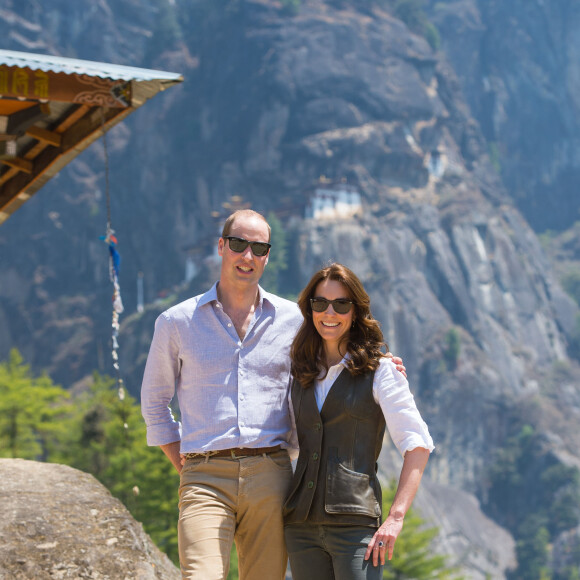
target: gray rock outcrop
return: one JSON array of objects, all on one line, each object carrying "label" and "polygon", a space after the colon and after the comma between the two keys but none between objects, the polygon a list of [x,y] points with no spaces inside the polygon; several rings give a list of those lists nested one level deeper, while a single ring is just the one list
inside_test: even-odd
[{"label": "gray rock outcrop", "polygon": [[123,505],[116,499],[92,476],[63,465],[41,463],[16,459],[0,459],[0,580],[78,580],[82,579],[105,580],[179,580],[182,574],[159,550]]}]

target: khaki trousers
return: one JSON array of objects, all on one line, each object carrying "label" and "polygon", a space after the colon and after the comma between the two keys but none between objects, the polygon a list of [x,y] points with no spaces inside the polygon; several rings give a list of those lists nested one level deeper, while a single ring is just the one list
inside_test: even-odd
[{"label": "khaki trousers", "polygon": [[229,458],[196,457],[187,460],[182,470],[179,494],[179,507],[178,538],[180,562],[183,580],[225,580],[229,569],[231,546],[235,540],[238,556],[239,580],[284,580],[287,562],[282,515],[282,506],[288,492],[292,476],[291,464],[287,452],[283,450],[274,453],[233,459]]}]

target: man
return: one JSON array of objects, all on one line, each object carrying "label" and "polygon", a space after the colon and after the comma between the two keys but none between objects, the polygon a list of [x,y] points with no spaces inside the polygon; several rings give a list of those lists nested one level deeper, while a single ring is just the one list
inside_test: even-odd
[{"label": "man", "polygon": [[[184,579],[221,580],[227,576],[232,542],[236,541],[240,580],[282,580],[285,576],[287,557],[283,532],[282,507],[293,474],[288,453],[294,449],[288,403],[291,341],[303,319],[296,304],[266,292],[258,284],[269,256],[270,228],[263,216],[251,210],[239,210],[226,220],[218,246],[222,261],[219,281],[208,292],[176,305],[158,317],[144,375],[141,397],[149,445],[159,445],[180,473],[178,540],[181,570]],[[176,390],[183,422],[180,428],[168,407]],[[186,458],[182,469],[181,456]]]},{"label": "man", "polygon": [[[159,445],[181,475],[178,531],[180,560],[183,577],[203,580],[222,579],[227,576],[231,546],[235,537],[238,554],[240,579],[284,579],[287,558],[283,535],[282,506],[292,475],[287,449],[291,446],[291,428],[287,398],[289,375],[289,350],[292,338],[301,322],[301,314],[295,304],[264,291],[257,286],[269,256],[270,229],[263,216],[250,210],[240,210],[227,219],[217,249],[222,260],[219,282],[206,293],[176,305],[158,317],[143,380],[142,407],[147,427],[148,445]],[[181,433],[168,408],[176,388],[182,419]],[[187,457],[182,471],[180,452]]]}]

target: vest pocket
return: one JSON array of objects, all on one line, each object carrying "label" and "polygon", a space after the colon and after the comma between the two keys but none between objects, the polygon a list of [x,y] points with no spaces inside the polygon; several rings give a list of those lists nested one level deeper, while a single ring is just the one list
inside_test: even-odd
[{"label": "vest pocket", "polygon": [[337,461],[328,460],[327,468],[325,502],[325,509],[327,513],[336,514],[357,514],[377,517],[381,516],[381,508],[376,498],[375,493],[370,484],[369,475],[350,470]]}]

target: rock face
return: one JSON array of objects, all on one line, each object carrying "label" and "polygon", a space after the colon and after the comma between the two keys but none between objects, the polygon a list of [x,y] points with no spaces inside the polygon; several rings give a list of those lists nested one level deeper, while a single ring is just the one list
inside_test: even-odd
[{"label": "rock face", "polygon": [[91,476],[66,466],[14,459],[0,459],[0,579],[5,580],[34,580],[91,578],[97,580],[179,580],[181,573],[155,545],[122,504]]},{"label": "rock face", "polygon": [[[449,565],[459,569],[464,578],[471,580],[484,580],[506,578],[506,572],[513,571],[517,565],[514,540],[510,533],[496,523],[482,512],[480,503],[474,495],[454,486],[437,484],[430,479],[424,477],[412,507],[431,525],[439,528],[439,533],[432,545],[433,551],[446,556]],[[379,474],[383,481],[397,477],[402,467],[402,460],[394,446],[387,443],[383,448],[379,461]]]},{"label": "rock face", "polygon": [[[376,7],[357,11],[355,2],[304,1],[295,15],[275,1],[180,2],[78,1],[73,11],[48,12],[38,3],[6,2],[0,14],[0,29],[12,49],[33,49],[183,72],[186,82],[139,110],[110,135],[112,214],[122,257],[121,284],[128,313],[122,317],[121,368],[130,391],[137,393],[156,314],[178,298],[204,291],[217,275],[212,257],[219,220],[209,217],[237,194],[261,212],[275,211],[283,220],[289,237],[289,269],[280,286],[282,293],[297,293],[317,267],[331,259],[350,265],[362,278],[392,351],[405,357],[410,383],[438,446],[426,474],[433,485],[457,487],[468,494],[476,530],[483,520],[477,502],[504,523],[500,511],[489,504],[490,468],[507,439],[527,423],[543,436],[542,453],[571,466],[578,462],[579,366],[567,356],[579,308],[563,293],[534,232],[518,209],[529,219],[552,218],[552,206],[538,205],[545,183],[555,185],[566,175],[575,175],[578,154],[574,91],[566,98],[556,75],[544,77],[527,54],[524,39],[504,28],[521,19],[522,31],[541,26],[548,3],[460,0],[434,3],[445,54],[435,54],[424,39],[412,33],[400,20]],[[105,227],[105,198],[102,151],[97,143],[0,228],[0,357],[15,345],[33,365],[69,386],[95,369],[109,372],[110,303],[106,249],[98,240]],[[305,219],[304,209],[314,189],[339,187],[345,182],[360,193],[361,210],[355,218]],[[549,103],[556,92],[566,104],[564,153],[558,154],[557,115],[537,120],[550,126],[543,141],[528,132],[535,102]],[[513,560],[514,543],[502,540],[489,573],[500,579]],[[557,36],[556,50],[576,63],[578,34]],[[564,187],[554,207],[571,219],[577,208],[577,198]],[[571,32],[576,25],[574,2],[560,1],[549,15],[568,15]],[[518,77],[509,65],[507,44],[534,75]],[[135,314],[137,274],[142,271],[147,308]],[[88,23],[99,20],[108,42],[96,43]],[[195,275],[186,285],[180,285],[187,260],[193,260]],[[577,67],[565,65],[565,86],[575,86]],[[450,537],[466,523],[458,516],[448,526]],[[480,568],[475,556],[466,563],[467,570]]]},{"label": "rock face", "polygon": [[521,212],[537,231],[569,227],[580,218],[577,196],[577,185],[580,174],[580,90],[580,8],[578,3],[562,0],[550,2],[518,0],[507,2],[500,0],[452,0],[430,4],[430,15],[440,31],[442,47],[458,76],[467,101],[487,140],[491,145],[503,178]]},{"label": "rock face", "polygon": [[505,573],[516,568],[515,545],[513,537],[504,529],[483,514],[476,498],[463,490],[426,481],[414,505],[428,521],[437,522],[440,532],[434,547],[441,553],[453,555],[455,565],[461,568],[470,580],[484,580],[504,577]]}]

